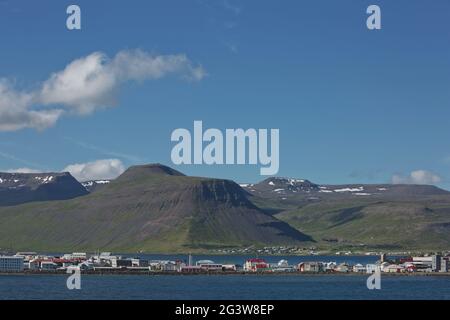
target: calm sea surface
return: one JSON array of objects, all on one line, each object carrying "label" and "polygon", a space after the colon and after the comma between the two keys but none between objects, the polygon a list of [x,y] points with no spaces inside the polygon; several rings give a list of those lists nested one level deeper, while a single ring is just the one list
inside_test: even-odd
[{"label": "calm sea surface", "polygon": [[[162,276],[106,275],[102,276],[92,275],[82,275],[81,290],[71,291],[66,288],[66,275],[7,275],[0,277],[0,299],[161,299],[165,300],[192,299],[259,299],[263,300],[290,299],[439,299],[450,300],[450,277],[428,276],[416,276],[400,277],[386,276],[382,277],[382,291],[369,291],[366,287],[367,276],[331,276],[327,275],[313,276],[278,275],[250,276],[237,275],[233,276]],[[377,261],[377,257],[325,257],[291,257],[287,260],[293,264],[302,261],[330,261],[356,263],[368,263]],[[230,262],[243,264],[245,257],[228,256],[216,257],[201,256],[194,259],[210,259],[220,263]],[[173,259],[178,257],[146,256],[151,259]],[[265,257],[268,262],[278,262],[281,257]]]}]

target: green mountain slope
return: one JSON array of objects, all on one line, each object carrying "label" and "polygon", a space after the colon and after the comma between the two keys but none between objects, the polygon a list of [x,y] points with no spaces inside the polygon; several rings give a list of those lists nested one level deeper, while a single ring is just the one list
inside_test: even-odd
[{"label": "green mountain slope", "polygon": [[225,180],[188,177],[170,168],[160,165],[132,166],[123,175],[100,190],[88,195],[65,201],[37,202],[10,207],[0,208],[0,247],[11,247],[18,250],[44,250],[48,251],[75,250],[92,250],[166,252],[184,252],[218,247],[272,244],[293,244],[311,240],[310,238],[287,224],[261,211],[248,200],[245,192],[234,182]]},{"label": "green mountain slope", "polygon": [[281,212],[275,216],[300,230],[308,234],[323,245],[331,247],[359,246],[363,245],[368,248],[417,249],[448,249],[450,245],[450,198],[446,196],[438,196],[422,199],[403,201],[397,201],[341,200],[327,201],[309,204],[297,209]]}]

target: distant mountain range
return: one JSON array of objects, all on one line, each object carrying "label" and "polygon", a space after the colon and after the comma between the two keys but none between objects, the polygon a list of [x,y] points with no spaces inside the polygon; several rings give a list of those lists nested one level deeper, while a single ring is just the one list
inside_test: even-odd
[{"label": "distant mountain range", "polygon": [[233,247],[286,245],[311,246],[328,249],[354,248],[373,249],[448,249],[450,245],[450,192],[432,186],[416,185],[321,185],[302,179],[272,177],[256,184],[238,184],[229,180],[189,177],[171,168],[158,164],[131,167],[113,181],[91,181],[80,183],[67,173],[29,174],[0,173],[0,248],[13,248],[19,250],[66,251],[75,250],[106,250],[120,252],[184,252]]},{"label": "distant mountain range", "polygon": [[250,200],[262,209],[310,236],[316,241],[326,247],[342,248],[355,247],[376,249],[381,248],[402,249],[450,249],[450,192],[428,185],[357,184],[349,185],[318,185],[306,180],[283,178],[270,178],[257,184],[242,185],[251,195]]}]

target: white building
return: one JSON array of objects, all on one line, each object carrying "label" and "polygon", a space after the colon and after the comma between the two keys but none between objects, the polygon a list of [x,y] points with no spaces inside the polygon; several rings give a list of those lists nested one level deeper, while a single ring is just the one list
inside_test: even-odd
[{"label": "white building", "polygon": [[197,262],[196,261],[196,266],[208,271],[221,271],[223,267],[223,265],[221,264],[217,264],[213,261],[209,260],[202,260]]},{"label": "white building", "polygon": [[0,272],[19,272],[23,271],[24,267],[24,261],[23,257],[13,256],[0,256]]},{"label": "white building", "polygon": [[353,272],[358,273],[366,273],[367,271],[366,267],[361,264],[357,264],[353,266]]},{"label": "white building", "polygon": [[379,270],[380,272],[381,270],[381,269],[380,265],[376,264],[367,264],[366,267],[366,273],[368,274],[372,274]]},{"label": "white building", "polygon": [[55,263],[51,261],[42,261],[41,264],[41,270],[46,271],[52,271],[57,269],[58,267],[59,266]]},{"label": "white building", "polygon": [[87,254],[83,252],[75,252],[71,254],[65,254],[63,255],[63,259],[71,260],[72,259],[86,260],[87,258]]}]

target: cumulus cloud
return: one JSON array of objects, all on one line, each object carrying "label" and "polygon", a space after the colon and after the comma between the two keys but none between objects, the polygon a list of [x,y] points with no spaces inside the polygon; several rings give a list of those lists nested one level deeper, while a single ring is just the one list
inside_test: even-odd
[{"label": "cumulus cloud", "polygon": [[409,175],[405,176],[401,175],[394,175],[392,178],[392,183],[395,184],[422,184],[433,185],[437,184],[442,181],[442,178],[438,175],[429,171],[425,170],[415,170],[417,171],[412,171]]},{"label": "cumulus cloud", "polygon": [[6,79],[0,79],[0,131],[13,131],[28,128],[36,128],[34,129],[42,130],[54,125],[61,115],[63,111],[57,108],[49,110],[44,109],[42,110],[33,109],[32,106],[35,101],[35,97],[34,93],[18,92],[12,86]]},{"label": "cumulus cloud", "polygon": [[63,171],[68,172],[73,176],[80,182],[92,180],[105,180],[114,179],[124,172],[125,168],[123,164],[120,160],[116,159],[105,159],[86,163],[74,164],[67,166]]},{"label": "cumulus cloud", "polygon": [[6,172],[11,173],[41,173],[42,171],[29,168],[19,168],[15,169],[11,169],[6,171]]},{"label": "cumulus cloud", "polygon": [[23,92],[16,90],[5,80],[0,80],[0,131],[13,131],[26,128],[45,129],[55,124],[64,112],[68,112],[79,114],[89,114],[100,108],[110,107],[116,104],[115,96],[123,83],[131,81],[138,81],[155,80],[171,75],[176,75],[183,79],[191,81],[199,81],[207,75],[202,66],[193,64],[185,54],[171,55],[154,55],[141,50],[127,50],[118,52],[111,60],[105,53],[95,52],[89,55],[75,60],[70,63],[61,71],[54,73],[35,90],[28,92]]}]

